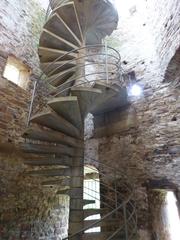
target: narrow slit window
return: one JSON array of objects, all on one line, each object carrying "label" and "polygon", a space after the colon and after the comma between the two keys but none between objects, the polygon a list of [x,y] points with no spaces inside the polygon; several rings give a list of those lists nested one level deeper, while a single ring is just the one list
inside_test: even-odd
[{"label": "narrow slit window", "polygon": [[[84,181],[84,199],[91,200],[92,200],[94,201],[95,202],[84,207],[84,209],[100,209],[100,182],[99,178],[96,177],[91,179],[85,180]],[[96,176],[98,173],[97,169],[91,166],[86,166],[84,172],[85,170],[85,174],[87,173],[91,174],[95,173]],[[84,232],[87,232],[85,233],[97,232],[101,232],[101,227],[95,227],[91,228]],[[86,218],[86,220],[98,220],[101,218],[100,214],[97,214]]]}]

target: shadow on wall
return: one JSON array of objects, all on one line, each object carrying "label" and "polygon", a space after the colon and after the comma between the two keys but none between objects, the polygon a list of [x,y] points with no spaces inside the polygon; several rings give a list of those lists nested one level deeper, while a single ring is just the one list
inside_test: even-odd
[{"label": "shadow on wall", "polygon": [[175,54],[172,58],[170,62],[169,63],[169,64],[165,73],[164,80],[164,82],[169,82],[178,87],[180,87],[180,47],[179,47]]}]

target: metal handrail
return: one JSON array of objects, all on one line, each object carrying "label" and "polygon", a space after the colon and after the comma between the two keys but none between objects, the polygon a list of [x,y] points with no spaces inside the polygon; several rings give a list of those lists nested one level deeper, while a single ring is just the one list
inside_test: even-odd
[{"label": "metal handrail", "polygon": [[[42,73],[40,76],[40,79],[52,79],[47,83],[49,84],[56,80],[57,76],[53,77],[53,73],[61,70],[66,64],[70,64],[76,60],[77,65],[71,68],[70,69],[70,73],[74,70],[84,68],[90,65],[97,65],[105,66],[105,71],[101,71],[99,72],[95,71],[90,74],[83,74],[80,70],[79,74],[75,78],[61,84],[56,88],[54,97],[61,94],[65,91],[72,89],[72,87],[76,87],[81,86],[87,83],[97,82],[102,81],[107,81],[109,83],[117,82],[119,77],[122,76],[122,72],[123,70],[120,64],[121,60],[121,57],[118,51],[112,48],[102,44],[97,44],[99,45],[94,45],[78,47],[70,51],[65,53],[58,57],[52,62],[47,64],[46,69],[43,71],[47,74]],[[127,216],[128,217],[124,216],[126,221],[110,236],[105,240],[110,240],[124,229],[128,231],[128,227],[133,227],[135,230],[137,219],[135,205],[133,204],[134,188],[128,184],[123,182],[121,185],[125,186],[127,190],[127,194],[124,195],[118,191],[116,187],[114,188],[109,186],[105,183],[94,179],[94,181],[98,181],[100,185],[106,187],[107,189],[115,194],[115,200],[110,198],[102,193],[100,195],[104,197],[105,201],[102,200],[100,201],[105,205],[112,210],[101,218],[94,222],[88,226],[83,228],[70,236],[63,239],[70,239],[77,235],[82,234],[87,230],[94,227],[99,223],[107,219],[115,213],[122,214],[119,210],[123,211],[125,209]],[[117,181],[118,177],[128,180],[125,176],[115,169],[107,165],[91,159],[91,161],[98,163],[100,169],[105,167],[111,171],[114,175],[113,180]],[[95,56],[100,57],[105,55],[105,59],[100,59],[105,61],[103,62],[96,60],[90,64],[81,64],[77,62],[84,58],[84,63],[87,58],[92,58]],[[84,81],[79,81],[79,83],[73,84],[76,80],[86,79],[86,77],[94,75],[98,76],[101,75],[106,74],[106,79],[99,79]],[[60,3],[53,9],[51,8],[52,0],[50,2],[46,16],[47,17],[63,4],[67,0],[59,0]],[[29,116],[29,121],[33,110],[33,104],[35,96],[36,88],[37,83],[36,83],[33,93],[30,107]],[[93,54],[86,51],[79,56],[78,55],[79,52],[83,52],[84,49],[90,50],[95,49],[100,51]],[[66,58],[69,57],[67,61],[61,65],[54,68],[53,65],[57,63]],[[110,200],[116,203],[116,207],[115,208],[108,204],[106,201],[108,201]],[[97,200],[97,197],[92,196],[91,193],[84,192]],[[107,70],[109,66],[113,67],[112,72]],[[106,174],[101,171],[99,176],[106,176]],[[109,73],[113,73],[113,78],[109,79]],[[130,240],[132,233],[129,237],[126,236],[126,240]],[[66,88],[66,84],[72,84],[71,86],[67,87]],[[109,61],[108,62],[108,58],[112,60],[113,58],[113,62]],[[91,189],[92,192],[96,192],[95,190]],[[85,187],[85,189],[90,189],[87,187]],[[130,209],[127,209],[129,205]],[[134,223],[132,225],[131,221]],[[53,69],[50,68],[53,67]]]},{"label": "metal handrail", "polygon": [[[114,189],[111,187],[110,187],[106,184],[96,179],[95,179],[92,177],[93,178],[89,178],[91,179],[95,181],[95,182],[99,182],[99,184],[105,186],[109,189],[122,196],[122,194],[118,191]],[[130,201],[128,202],[133,209],[135,209],[135,208],[134,204]],[[91,191],[97,192],[95,190],[91,189]],[[130,193],[134,194],[135,193],[131,191]],[[111,201],[114,199],[110,199]],[[126,184],[125,186],[127,187]],[[122,201],[124,201],[123,199]]]},{"label": "metal handrail", "polygon": [[[83,75],[76,78],[74,79],[77,80],[78,80],[84,77],[84,78],[87,77],[94,75],[104,74],[106,72],[95,72],[97,73],[92,73]],[[57,79],[58,77],[57,75],[57,77],[49,81],[51,82],[48,83],[51,83]],[[84,81],[84,83],[88,83],[90,81]],[[61,86],[66,83],[66,82],[60,85]],[[99,80],[93,80],[95,82]],[[115,73],[113,72],[108,72],[111,73]]]},{"label": "metal handrail", "polygon": [[[98,53],[94,54],[86,55],[78,57],[75,59],[66,60],[67,62],[53,70],[53,71],[45,75],[47,76],[47,77],[60,68],[68,64],[70,64],[75,61],[86,58],[96,56],[103,56],[108,55],[106,56],[111,57],[117,59],[114,55],[110,54],[105,54],[101,53],[97,54]],[[119,64],[119,62],[115,63],[111,63],[113,62],[107,64],[110,65],[116,65],[119,70],[122,67]],[[53,62],[53,64],[49,63],[50,65],[47,66],[47,68],[51,68],[49,67],[54,64],[58,62],[60,62],[61,59],[58,59],[60,60],[55,60],[57,61]],[[95,64],[103,64],[101,63],[98,62]],[[105,63],[103,63],[104,65],[106,65],[106,61]],[[94,64],[94,63],[91,62],[91,64]],[[84,67],[87,65],[83,65]]]},{"label": "metal handrail", "polygon": [[[132,191],[131,193],[126,200],[125,200],[116,208],[112,210],[112,211],[105,215],[104,216],[93,223],[84,228],[77,232],[73,234],[72,235],[65,238],[62,240],[70,239],[77,235],[82,234],[86,231],[94,227],[99,223],[106,219],[115,213],[119,211],[118,210],[122,209],[128,205],[129,204],[131,205],[132,209],[132,210],[129,216],[128,217],[127,222],[127,226],[132,218],[135,226],[133,229],[136,229],[136,211],[135,207],[131,202],[132,197],[134,193]],[[124,224],[119,228],[113,233],[114,234],[107,239],[108,240],[109,240],[116,235],[123,229],[124,229]],[[128,208],[127,210],[127,214],[129,212]],[[135,219],[134,219],[133,215],[134,216],[135,214]],[[93,190],[91,190],[94,192],[97,192]],[[98,180],[93,179],[96,181]],[[134,234],[133,232],[132,237]],[[130,239],[132,238],[127,238]],[[112,199],[111,200],[112,202]]]},{"label": "metal handrail", "polygon": [[87,227],[85,227],[79,231],[73,234],[72,235],[65,238],[63,240],[69,239],[74,237],[75,236],[80,234],[81,233],[82,233],[90,228],[94,227],[95,225],[99,223],[103,220],[107,218],[112,215],[129,202],[131,196],[128,196],[130,197],[116,208],[114,209],[109,213],[104,216],[99,220],[97,222],[93,223],[89,226]]},{"label": "metal handrail", "polygon": [[[108,186],[108,185],[103,182],[101,182],[101,184],[107,187],[113,191],[113,190],[117,192],[117,190],[113,189],[113,188]],[[101,172],[99,172],[100,176],[102,175],[105,176],[107,175]],[[126,186],[124,182],[123,184],[126,189],[128,186],[127,184]],[[113,176],[115,176],[115,181],[116,179],[117,181],[116,177],[119,176],[117,174]],[[90,178],[94,180],[95,181],[99,181],[93,178]],[[133,187],[130,192],[131,192],[135,189]],[[93,168],[92,168],[89,166],[87,167],[93,170]],[[107,166],[108,166],[108,165],[107,164]],[[121,194],[121,193],[120,192],[120,194]]]},{"label": "metal handrail", "polygon": [[[98,44],[96,45],[88,45],[78,48],[74,49],[70,51],[69,51],[61,56],[60,56],[57,58],[47,66],[47,69],[55,63],[60,60],[68,56],[69,55],[71,55],[73,53],[77,53],[81,51],[81,50],[95,48],[101,48],[101,49],[106,46],[102,44]],[[121,57],[119,52],[115,49],[109,46],[106,48],[109,49],[113,51],[117,54],[117,56],[116,58],[113,54],[112,56],[118,60],[117,63],[117,64],[121,62]],[[41,74],[40,77],[41,79],[41,76],[44,74]],[[97,54],[98,53],[94,54],[97,55]],[[86,57],[88,56],[86,55],[85,55]],[[75,60],[74,58],[73,60]]]},{"label": "metal handrail", "polygon": [[[84,82],[77,84],[73,84],[75,85],[62,89],[64,90],[61,90],[54,95],[51,95],[55,97],[58,96],[56,95],[62,94],[62,93],[75,87],[79,87],[84,85],[85,84],[89,83],[93,83],[97,81],[92,80],[90,81]],[[105,80],[103,77],[102,79],[98,79],[97,82],[102,81],[106,81]],[[113,83],[113,79],[109,79],[110,82]],[[67,83],[72,82],[74,81],[74,79],[70,81]],[[62,84],[61,86],[57,89],[62,88]],[[114,80],[115,84],[116,83],[118,82]]]},{"label": "metal handrail", "polygon": [[[110,81],[117,81],[116,77],[118,78],[121,76],[120,72],[120,70],[122,74],[122,68],[120,64],[121,60],[121,58],[120,54],[117,50],[113,48],[108,46],[107,49],[110,51],[112,51],[111,54],[107,53],[100,52],[98,53],[88,54],[88,53],[83,56],[80,57],[74,56],[74,58],[69,60],[69,61],[55,69],[51,70],[51,67],[57,62],[63,59],[68,56],[70,56],[74,53],[75,54],[85,49],[89,50],[96,49],[105,49],[105,45],[103,44],[98,44],[94,45],[91,45],[83,46],[79,48],[77,48],[65,53],[62,55],[58,57],[53,61],[49,63],[46,67],[46,74],[42,73],[40,75],[39,81],[43,79],[44,80],[51,74],[55,71],[62,67],[66,64],[68,64],[84,57],[85,58],[96,56],[108,56],[115,59],[117,61],[114,63],[109,63],[116,67],[117,65],[117,69],[115,71],[114,69],[113,76],[115,72],[117,74],[119,74],[115,77],[115,76],[112,78],[108,80]],[[27,125],[29,125],[30,120],[32,112],[33,112],[33,106],[34,100],[36,96],[36,92],[38,87],[38,81],[34,86],[33,94],[31,100],[30,104],[28,117],[28,121]],[[55,95],[57,95],[66,91],[66,90],[70,90],[73,86],[71,86],[59,92]],[[77,80],[77,76],[75,79],[71,80],[72,84],[73,84],[74,81]],[[60,88],[65,84],[62,84],[58,87]],[[92,75],[96,74],[97,76],[97,72],[93,73],[92,74]],[[80,78],[84,78],[87,76],[82,76]],[[102,81],[103,80],[101,79],[98,79],[98,81]],[[75,70],[78,66],[74,68]],[[105,79],[103,79],[105,81],[107,80]],[[102,63],[103,62],[99,63],[102,64]],[[103,73],[106,74],[106,72]],[[48,97],[48,92],[47,95]],[[49,69],[49,73],[48,71]]]},{"label": "metal handrail", "polygon": [[[136,208],[134,204],[130,201],[127,203],[130,204],[131,207],[135,210]],[[108,186],[108,185],[103,182],[100,182],[100,184],[106,186],[110,189],[113,190],[113,188]],[[128,193],[132,193],[134,196],[134,190],[135,188],[131,186],[131,191]],[[134,219],[135,225],[137,225],[137,220],[136,211],[135,213],[135,221]],[[101,164],[104,166],[107,168],[113,169],[112,168],[112,167],[109,166],[105,164]],[[128,191],[130,186],[126,184],[126,186],[123,182],[123,186],[124,184],[127,190],[128,188]],[[114,189],[115,192],[118,192],[118,194],[122,195],[120,192]],[[100,175],[102,175],[106,176],[104,173],[100,172]],[[115,171],[116,171],[118,170],[113,168]],[[118,176],[116,173],[115,177]],[[97,160],[93,160],[96,162],[97,162]],[[89,165],[88,168],[91,168]],[[121,173],[121,175],[123,174],[125,173]],[[94,179],[94,181],[98,181],[96,180]]]},{"label": "metal handrail", "polygon": [[[117,193],[122,196],[122,194],[118,191],[114,189],[113,188],[108,186],[108,185],[103,182],[93,178],[92,176],[90,179],[96,182],[99,182],[99,184],[105,186],[109,189],[115,192],[116,193]],[[132,208],[133,207],[134,209],[134,205],[130,202],[129,202]],[[134,194],[134,193],[132,190],[130,193]],[[126,184],[125,187],[127,187]],[[111,200],[112,202],[112,199]]]}]

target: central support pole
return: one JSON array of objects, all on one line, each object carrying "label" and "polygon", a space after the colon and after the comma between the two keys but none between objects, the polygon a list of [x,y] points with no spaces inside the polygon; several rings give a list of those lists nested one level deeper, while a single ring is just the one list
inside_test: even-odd
[{"label": "central support pole", "polygon": [[[84,143],[81,147],[76,150],[76,157],[73,158],[73,161],[71,169],[71,178],[70,187],[71,191],[70,198],[70,204],[69,223],[69,236],[73,235],[79,232],[84,227],[84,223],[83,204],[84,206],[83,197],[83,192],[84,172]],[[79,234],[71,238],[73,240],[81,240],[82,238],[82,233]],[[84,138],[84,131],[82,135],[82,138]]]},{"label": "central support pole", "polygon": [[86,87],[87,81],[85,77],[86,73],[86,49],[87,48],[83,47],[79,50],[77,60],[76,59],[77,68],[76,75],[77,79],[76,80],[75,85],[77,85],[77,87]]}]

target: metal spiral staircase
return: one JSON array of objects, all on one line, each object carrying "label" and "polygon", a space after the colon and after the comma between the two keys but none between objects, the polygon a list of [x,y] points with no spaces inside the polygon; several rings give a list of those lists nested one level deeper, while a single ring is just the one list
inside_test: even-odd
[{"label": "metal spiral staircase", "polygon": [[[24,152],[29,153],[29,157],[24,163],[36,168],[27,174],[47,177],[47,181],[41,183],[45,186],[59,186],[58,194],[66,194],[70,196],[70,202],[69,225],[68,236],[64,239],[83,240],[91,239],[95,240],[126,239],[126,240],[135,239],[136,233],[136,216],[135,207],[133,201],[133,189],[128,180],[121,172],[91,158],[91,163],[98,167],[98,174],[84,174],[84,166],[86,162],[84,158],[84,119],[88,113],[97,114],[110,111],[114,108],[118,108],[116,104],[121,104],[122,95],[126,95],[126,90],[121,75],[120,56],[118,52],[112,48],[102,45],[102,39],[111,34],[113,30],[117,27],[118,16],[112,4],[106,0],[60,0],[52,0],[48,9],[47,19],[40,38],[39,51],[40,62],[43,73],[41,77],[46,82],[47,98],[45,98],[45,106],[32,115],[33,101],[30,108],[29,125],[24,134],[25,142],[22,146]],[[86,189],[83,182],[89,178],[94,182],[98,182],[100,189],[100,194],[98,198],[97,189]],[[97,197],[100,202],[99,208],[86,208],[95,202]],[[99,219],[87,219],[85,218],[99,214]],[[90,230],[96,227],[100,227],[97,233]],[[35,96],[35,91],[33,95],[33,100]],[[88,195],[88,199],[83,198]]]}]

